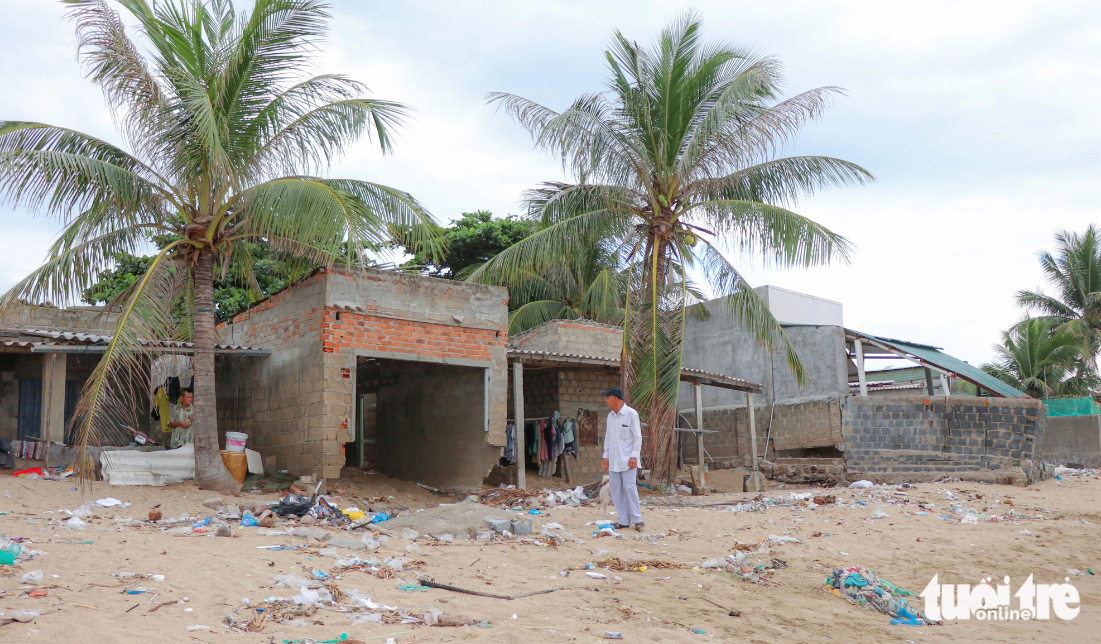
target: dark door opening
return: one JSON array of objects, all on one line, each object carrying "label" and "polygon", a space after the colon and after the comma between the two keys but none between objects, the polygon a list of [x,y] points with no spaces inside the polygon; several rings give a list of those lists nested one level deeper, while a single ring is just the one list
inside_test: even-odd
[{"label": "dark door opening", "polygon": [[18,422],[18,440],[36,439],[41,437],[42,399],[42,380],[38,378],[20,378]]},{"label": "dark door opening", "polygon": [[438,486],[463,485],[476,488],[499,456],[501,450],[486,443],[486,370],[481,368],[399,360],[360,358],[357,364],[356,385],[356,443],[345,447],[349,464],[362,463],[392,477]]}]

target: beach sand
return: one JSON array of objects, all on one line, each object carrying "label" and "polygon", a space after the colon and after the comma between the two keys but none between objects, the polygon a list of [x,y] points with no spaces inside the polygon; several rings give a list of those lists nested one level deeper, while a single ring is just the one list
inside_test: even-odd
[{"label": "beach sand", "polygon": [[[644,506],[645,533],[667,535],[650,543],[633,530],[623,531],[623,538],[593,538],[590,522],[605,519],[595,507],[546,510],[534,519],[537,545],[518,541],[440,543],[421,536],[419,554],[407,555],[404,540],[396,537],[375,553],[357,553],[361,558],[394,556],[425,561],[417,570],[442,583],[506,596],[561,587],[557,592],[513,600],[476,597],[438,589],[415,592],[399,590],[413,578],[408,571],[386,580],[364,571],[345,572],[335,583],[344,591],[356,589],[381,604],[406,608],[417,616],[425,602],[450,615],[466,615],[490,627],[430,627],[422,625],[352,624],[349,614],[322,608],[305,627],[268,623],[260,633],[239,633],[221,626],[227,614],[247,620],[256,614],[241,603],[247,597],[253,605],[270,596],[289,597],[299,590],[272,586],[273,575],[293,573],[307,578],[313,569],[335,572],[335,559],[317,554],[318,543],[300,550],[268,551],[256,546],[307,544],[300,537],[260,537],[256,528],[234,527],[234,539],[202,535],[177,536],[154,524],[120,525],[120,518],[142,519],[158,504],[165,517],[212,515],[201,503],[212,495],[190,484],[161,487],[112,487],[100,481],[84,487],[73,481],[26,480],[0,476],[0,534],[28,538],[24,547],[48,553],[14,566],[2,566],[0,611],[34,608],[43,613],[33,622],[0,626],[0,641],[181,642],[278,642],[308,638],[331,641],[343,635],[364,642],[463,641],[531,643],[603,640],[606,631],[619,632],[625,641],[680,642],[1022,642],[1069,643],[1097,641],[1101,632],[1101,576],[1070,577],[1080,596],[1080,614],[1072,621],[952,621],[939,626],[890,626],[888,616],[858,607],[821,589],[823,579],[832,569],[861,566],[912,592],[920,592],[936,573],[941,583],[976,583],[1009,575],[1013,592],[1031,573],[1036,583],[1062,583],[1069,568],[1101,570],[1101,478],[1067,477],[1024,488],[962,482],[921,484],[902,490],[805,489],[768,487],[766,497],[781,498],[796,492],[837,495],[845,505],[806,508],[805,504],[777,505],[763,511],[733,512],[718,508]],[[593,580],[578,568],[597,560],[593,548],[605,549],[610,557],[684,564],[732,554],[738,542],[755,548],[772,534],[801,540],[751,555],[767,566],[775,557],[788,563],[757,584],[714,570],[682,568],[616,572],[601,570],[609,579]],[[373,499],[417,509],[455,501],[386,477],[347,470],[347,477],[329,483],[346,506]],[[987,515],[1015,512],[1045,517],[965,524],[940,518],[950,503],[942,490],[950,490],[965,507]],[[97,508],[86,530],[60,529],[65,511],[108,496],[133,504],[126,508]],[[129,596],[114,573],[164,574],[165,581],[140,581],[147,593]],[[754,495],[740,492],[676,498],[675,504],[750,501]],[[539,527],[551,522],[563,525],[561,545],[550,548]],[[718,489],[740,488],[740,478],[729,472],[713,472],[712,480]],[[277,499],[275,494],[249,494],[225,500],[245,506]],[[20,584],[21,575],[42,569],[44,580],[37,588]],[[187,597],[187,602],[149,611],[154,605]],[[918,515],[918,501],[936,504],[925,516]],[[668,497],[647,494],[651,503],[668,502]],[[869,519],[878,505],[888,518]],[[26,597],[35,588],[47,591],[45,597]],[[354,536],[334,529],[333,537]],[[198,624],[211,630],[186,630]]]}]

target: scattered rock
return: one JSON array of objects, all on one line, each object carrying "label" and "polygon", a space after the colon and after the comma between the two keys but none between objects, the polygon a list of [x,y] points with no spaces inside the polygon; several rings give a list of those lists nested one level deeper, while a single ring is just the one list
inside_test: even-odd
[{"label": "scattered rock", "polygon": [[208,508],[213,510],[217,510],[225,505],[221,498],[208,498],[202,502],[202,505]]},{"label": "scattered rock", "polygon": [[356,551],[361,551],[366,549],[365,544],[358,540],[350,538],[331,538],[327,543],[330,547],[346,549]]},{"label": "scattered rock", "polygon": [[148,518],[152,521],[158,521],[162,519],[162,514],[161,510],[157,509],[153,509],[149,511]]},{"label": "scattered rock", "polygon": [[528,535],[532,534],[533,527],[533,522],[531,518],[520,520],[515,520],[511,522],[512,533],[515,535]]},{"label": "scattered rock", "polygon": [[229,525],[221,524],[216,527],[215,536],[220,537],[233,537],[232,529]]},{"label": "scattered rock", "polygon": [[306,514],[298,521],[304,525],[314,525],[317,520],[312,515]]},{"label": "scattered rock", "polygon": [[330,540],[332,536],[330,532],[320,529],[311,529],[307,531],[310,537],[320,542],[324,542]]},{"label": "scattered rock", "polygon": [[235,504],[231,504],[226,506],[224,512],[228,514],[240,516],[242,512],[240,507]]},{"label": "scattered rock", "polygon": [[501,533],[510,529],[512,521],[511,519],[493,519],[487,518],[485,520],[493,530],[495,533]]}]

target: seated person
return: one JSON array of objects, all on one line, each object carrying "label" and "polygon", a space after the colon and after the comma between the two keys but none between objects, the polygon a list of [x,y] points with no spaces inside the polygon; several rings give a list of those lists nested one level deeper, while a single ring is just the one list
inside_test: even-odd
[{"label": "seated person", "polygon": [[168,427],[172,429],[172,433],[169,448],[174,449],[193,442],[193,436],[192,425],[194,413],[193,403],[193,391],[189,389],[184,389],[181,394],[178,403],[171,406]]}]

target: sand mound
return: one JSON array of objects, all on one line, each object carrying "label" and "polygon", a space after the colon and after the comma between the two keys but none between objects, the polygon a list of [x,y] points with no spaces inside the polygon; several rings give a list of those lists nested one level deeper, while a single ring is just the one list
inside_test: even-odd
[{"label": "sand mound", "polygon": [[485,519],[511,519],[525,518],[517,513],[498,509],[472,502],[462,502],[453,504],[441,504],[434,508],[407,514],[382,524],[387,530],[398,532],[404,528],[410,528],[422,534],[430,534],[434,535],[467,533],[472,538],[478,531],[490,529]]}]

